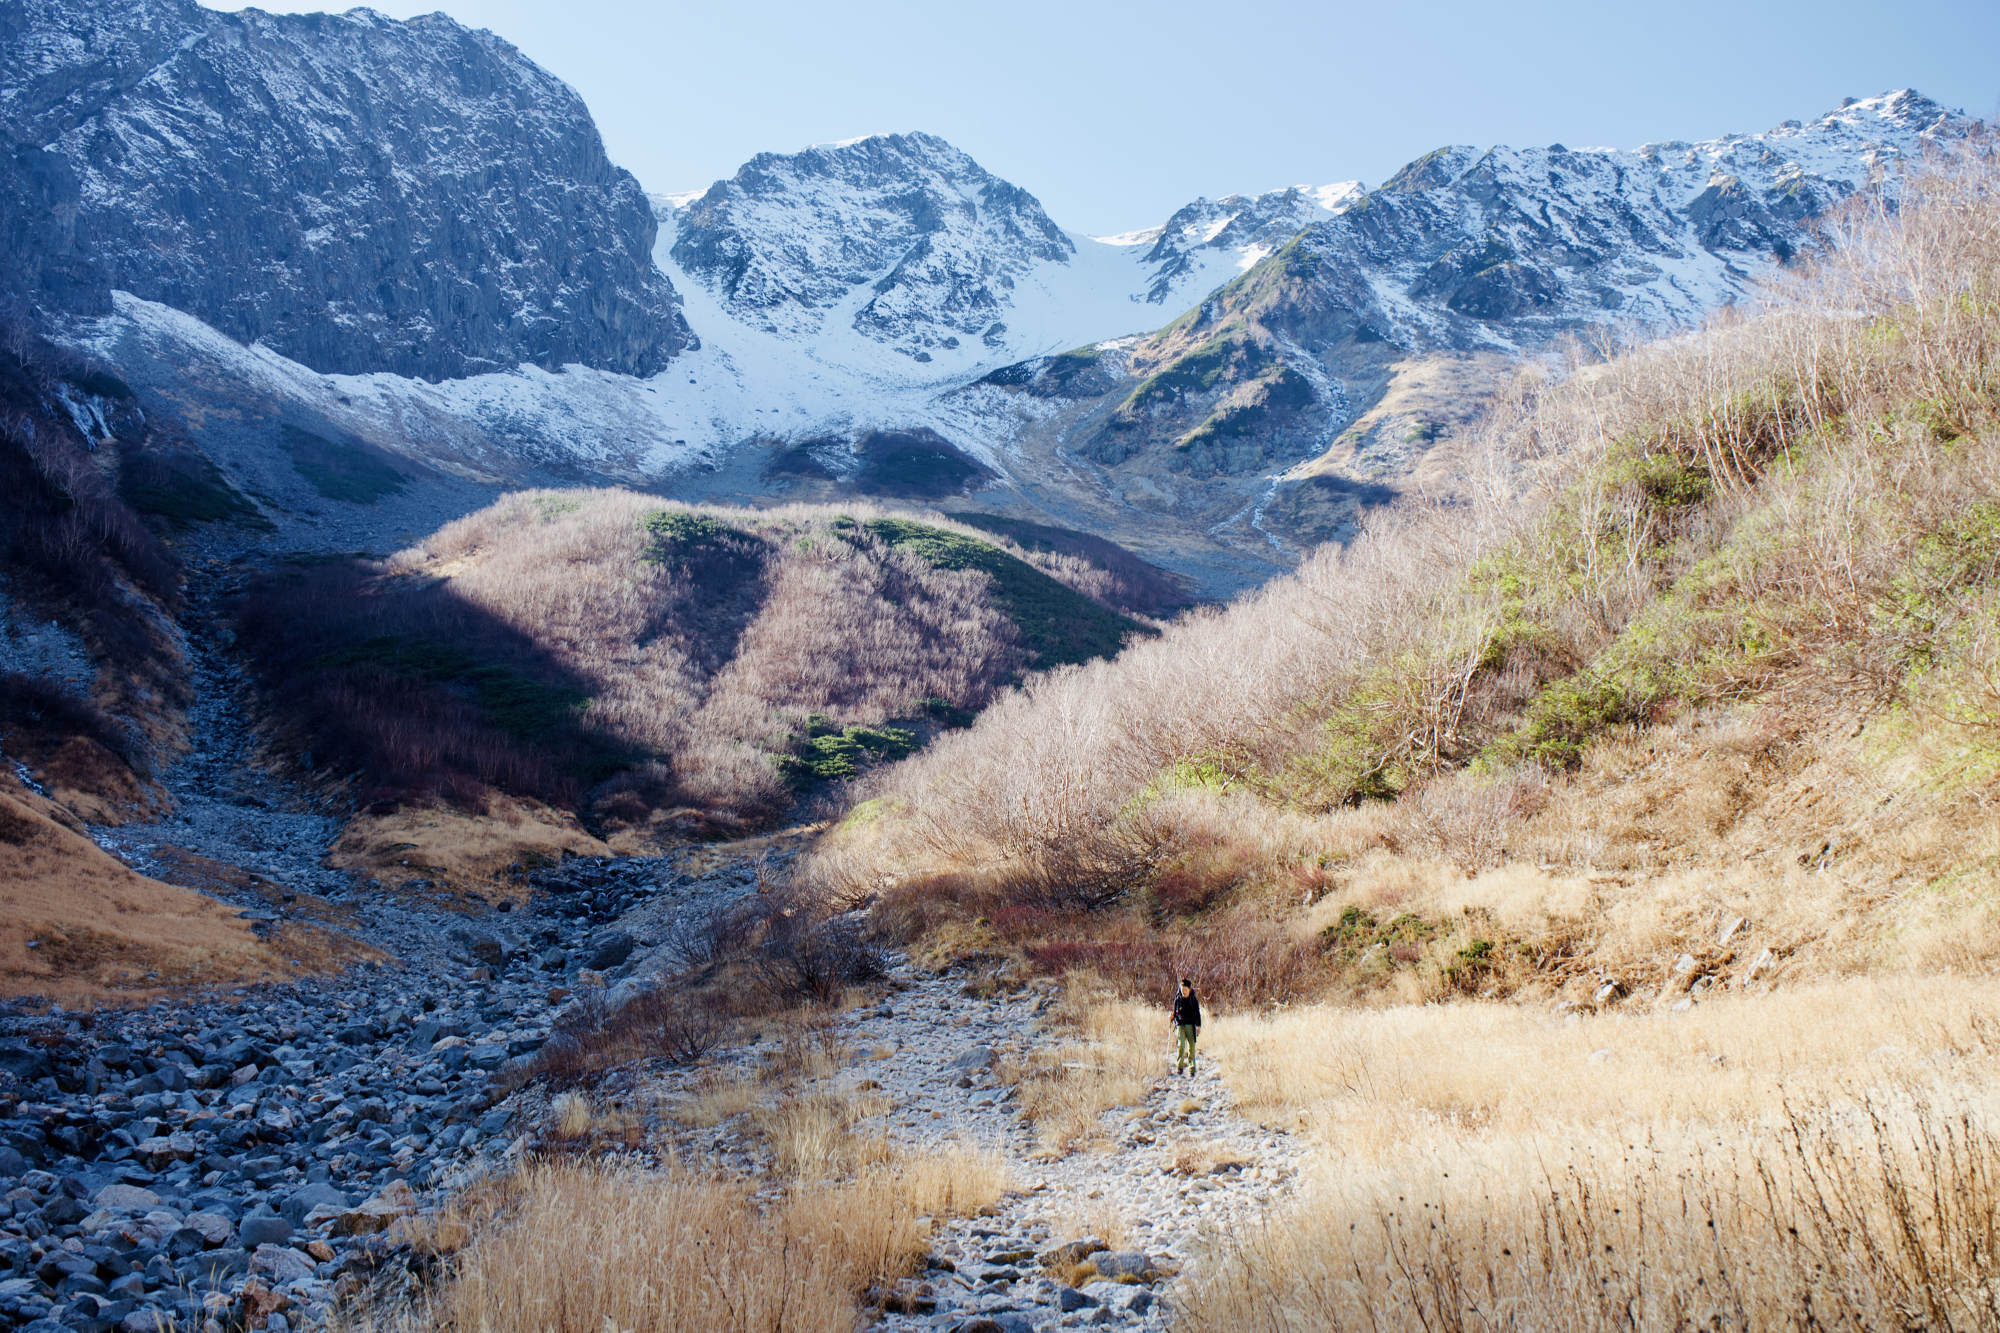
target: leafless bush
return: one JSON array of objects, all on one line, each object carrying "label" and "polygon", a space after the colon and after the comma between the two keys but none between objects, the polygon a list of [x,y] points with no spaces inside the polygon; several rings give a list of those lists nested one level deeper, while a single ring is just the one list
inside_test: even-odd
[{"label": "leafless bush", "polygon": [[733,903],[713,902],[683,909],[671,918],[660,931],[661,945],[680,972],[697,972],[708,968],[725,954],[733,942],[742,938],[742,924]]},{"label": "leafless bush", "polygon": [[770,931],[750,958],[750,969],[761,991],[781,1004],[835,1004],[848,987],[878,979],[885,971],[880,954],[864,938],[861,921],[849,915],[815,920],[772,917]]}]

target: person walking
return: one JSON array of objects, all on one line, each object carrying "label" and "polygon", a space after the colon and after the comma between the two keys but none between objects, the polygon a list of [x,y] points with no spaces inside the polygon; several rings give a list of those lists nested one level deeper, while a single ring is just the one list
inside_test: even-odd
[{"label": "person walking", "polygon": [[1182,978],[1172,1006],[1172,1021],[1177,1033],[1176,1057],[1177,1063],[1176,1074],[1196,1071],[1196,1041],[1201,1022],[1201,1010],[1190,981]]}]

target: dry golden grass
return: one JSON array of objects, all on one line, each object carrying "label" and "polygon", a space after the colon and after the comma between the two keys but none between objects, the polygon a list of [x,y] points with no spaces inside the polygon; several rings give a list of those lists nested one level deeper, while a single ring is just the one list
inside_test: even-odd
[{"label": "dry golden grass", "polygon": [[1995,1328],[2000,1318],[1990,1293],[2000,1156],[1991,1089],[2000,1053],[2000,981],[1951,978],[1842,981],[1705,1003],[1688,1012],[1568,1017],[1515,1005],[1407,1006],[1374,1011],[1321,1007],[1214,1021],[1207,1040],[1247,1112],[1309,1134],[1317,1156],[1303,1200],[1215,1258],[1184,1314],[1190,1329],[1421,1328]]},{"label": "dry golden grass", "polygon": [[42,752],[15,753],[14,757],[27,763],[51,800],[90,824],[114,826],[158,818],[170,806],[165,792],[153,781],[137,776],[127,764],[90,737],[68,736]]},{"label": "dry golden grass", "polygon": [[[451,524],[388,563],[392,577],[445,579],[452,594],[529,638],[592,692],[591,728],[663,761],[625,784],[644,799],[606,805],[599,814],[629,840],[669,836],[703,811],[757,810],[783,798],[784,780],[769,759],[813,712],[867,726],[910,713],[926,697],[976,710],[1029,661],[1012,621],[988,599],[986,573],[940,569],[876,539],[856,522],[887,513],[866,505],[697,511],[627,491],[523,492]],[[1091,597],[1115,593],[1104,571],[1072,557],[1029,551],[931,513],[922,521],[997,545]],[[699,570],[659,556],[643,524],[664,513],[721,526]]]},{"label": "dry golden grass", "polygon": [[515,863],[534,868],[559,863],[565,853],[576,856],[610,856],[615,850],[583,829],[574,816],[534,800],[496,793],[487,798],[483,815],[439,804],[407,806],[390,815],[357,815],[348,822],[327,857],[330,866],[365,873],[391,885],[422,877],[441,887],[472,886],[491,900],[526,901],[526,884],[509,870]]},{"label": "dry golden grass", "polygon": [[902,1276],[925,1250],[934,1219],[984,1207],[1005,1187],[1005,1177],[992,1158],[960,1154],[936,1154],[891,1161],[848,1183],[797,1188],[762,1206],[746,1188],[704,1182],[678,1171],[652,1172],[612,1165],[538,1164],[472,1192],[425,1229],[428,1245],[457,1253],[452,1277],[425,1307],[400,1311],[349,1311],[335,1325],[349,1328],[457,1327],[499,1333],[600,1333],[608,1327],[639,1333],[760,1333],[775,1329],[848,1333],[856,1326],[861,1298],[872,1285]]},{"label": "dry golden grass", "polygon": [[751,1110],[751,1124],[769,1141],[774,1153],[773,1173],[788,1179],[809,1182],[847,1178],[864,1168],[885,1163],[893,1153],[883,1132],[856,1133],[856,1123],[886,1113],[893,1105],[886,1097],[873,1093],[820,1092],[782,1097]]},{"label": "dry golden grass", "polygon": [[57,823],[47,802],[19,789],[0,792],[0,995],[38,994],[59,1002],[142,1002],[170,989],[283,978],[307,969],[290,966],[281,950],[261,942],[230,908],[193,892],[136,874],[90,841]]},{"label": "dry golden grass", "polygon": [[764,1091],[763,1082],[754,1075],[712,1069],[703,1072],[688,1095],[673,1106],[671,1113],[676,1120],[695,1128],[710,1128],[733,1117],[750,1111],[760,1104]]},{"label": "dry golden grass", "polygon": [[1272,1014],[1220,1016],[1204,1027],[1204,1039],[1247,1115],[1291,1129],[1306,1128],[1330,1155],[1361,1161],[1389,1160],[1414,1140],[1531,1138],[1599,1127],[1638,1132],[1660,1124],[1736,1125],[1778,1109],[1784,1096],[1819,1097],[1880,1082],[1899,1085],[1950,1070],[1993,1072],[2000,1055],[2000,980],[1947,977],[1850,978],[1743,997],[1719,989],[1687,1011],[1634,1010],[1560,1016],[1549,1006],[1493,1002],[1360,1008],[1326,1005],[1295,1007]]},{"label": "dry golden grass", "polygon": [[1057,1157],[1091,1144],[1101,1136],[1099,1117],[1107,1110],[1140,1102],[1154,1081],[1165,1071],[1170,1033],[1157,1010],[1114,998],[1107,992],[1093,990],[1090,978],[1074,977],[1054,1018],[1067,1037],[1049,1048],[1033,1051],[1018,1076],[1018,1095],[1023,1114],[1035,1124],[1040,1152]]}]

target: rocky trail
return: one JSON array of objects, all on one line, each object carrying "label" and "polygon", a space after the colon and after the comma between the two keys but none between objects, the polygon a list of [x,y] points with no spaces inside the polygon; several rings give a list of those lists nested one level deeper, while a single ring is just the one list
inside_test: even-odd
[{"label": "rocky trail", "polygon": [[[545,1146],[551,1101],[539,1083],[507,1093],[582,993],[612,1010],[677,969],[675,922],[757,891],[759,875],[781,874],[797,844],[780,839],[698,848],[655,859],[579,859],[528,874],[526,904],[446,902],[383,887],[323,863],[341,821],[252,766],[236,668],[207,634],[189,646],[198,696],[190,721],[199,745],[162,775],[175,809],[158,823],[95,830],[102,844],[144,872],[187,852],[249,873],[209,887],[266,930],[295,919],[345,930],[375,955],[343,973],[92,1014],[0,1005],[0,1325],[40,1333],[319,1328],[342,1296],[423,1277],[390,1224]],[[964,975],[928,973],[892,957],[883,983],[816,1029],[840,1055],[810,1089],[854,1100],[857,1126],[902,1149],[973,1148],[999,1159],[1013,1186],[986,1216],[940,1220],[924,1272],[882,1295],[881,1327],[985,1333],[1071,1326],[1164,1328],[1176,1278],[1197,1270],[1205,1252],[1291,1187],[1301,1153],[1286,1137],[1238,1117],[1212,1062],[1197,1077],[1167,1078],[1165,1017],[1161,1019],[1162,1072],[1138,1104],[1104,1112],[1090,1150],[1044,1153],[1009,1072],[1064,1039],[1051,1025],[1052,983],[980,997]],[[648,1061],[611,1077],[646,1094],[641,1150],[750,1179],[770,1176],[770,1152],[740,1112],[697,1132],[668,1113],[700,1083],[755,1070],[785,1038],[774,1031],[678,1068]]]}]

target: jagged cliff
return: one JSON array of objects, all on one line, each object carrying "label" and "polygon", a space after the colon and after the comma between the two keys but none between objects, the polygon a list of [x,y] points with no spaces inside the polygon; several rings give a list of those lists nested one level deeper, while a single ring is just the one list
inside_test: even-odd
[{"label": "jagged cliff", "polygon": [[574,92],[490,32],[468,30],[440,14],[398,22],[361,8],[342,15],[216,14],[188,0],[141,0],[112,6],[70,0],[23,0],[0,8],[0,233],[9,242],[8,295],[46,311],[106,313],[114,288],[185,311],[243,343],[259,342],[321,373],[383,371],[435,380],[530,363],[554,370],[567,362],[650,375],[692,341],[670,284],[649,260],[657,225],[636,180],[609,161],[587,110]]}]

